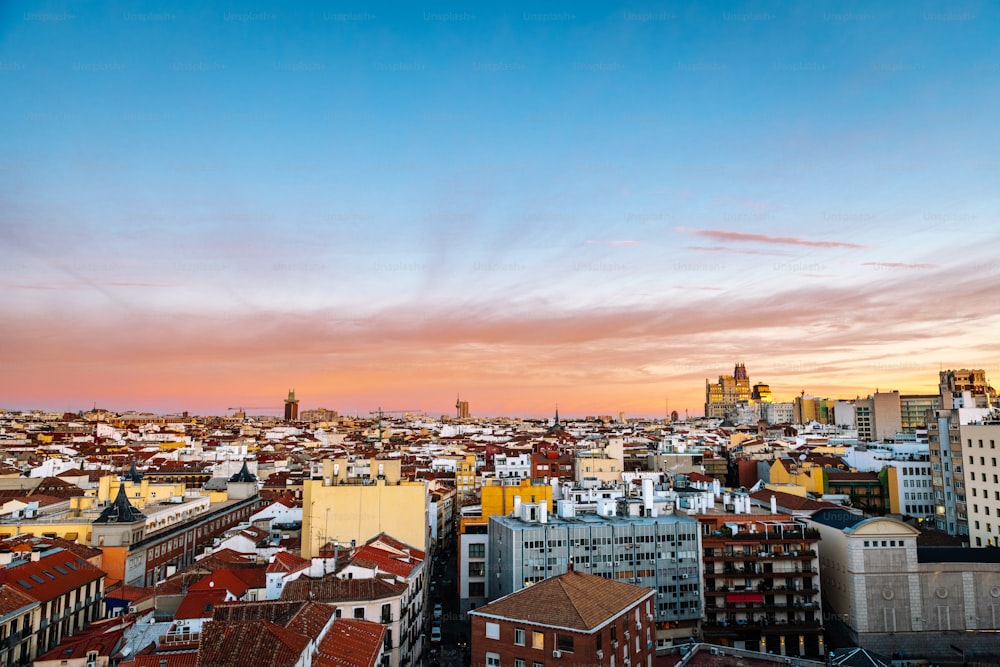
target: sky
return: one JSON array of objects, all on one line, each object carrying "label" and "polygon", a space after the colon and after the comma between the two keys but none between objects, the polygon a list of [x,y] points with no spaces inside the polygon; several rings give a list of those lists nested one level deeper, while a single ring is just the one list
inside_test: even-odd
[{"label": "sky", "polygon": [[0,408],[70,410],[91,408],[222,414],[236,407],[275,415],[292,387],[303,410],[322,406],[353,415],[380,408],[450,414],[459,393],[474,415],[618,415],[702,414],[706,384],[745,362],[752,383],[769,383],[778,401],[800,394],[849,398],[877,391],[935,392],[941,368],[983,368],[1000,383],[1000,121],[1000,6],[992,2],[449,3],[287,3],[265,0],[188,5],[151,1],[90,3],[19,0],[0,7]]}]

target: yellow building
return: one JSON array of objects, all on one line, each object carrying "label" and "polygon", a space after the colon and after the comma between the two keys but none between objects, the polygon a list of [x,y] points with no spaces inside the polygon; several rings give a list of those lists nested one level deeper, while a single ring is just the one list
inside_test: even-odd
[{"label": "yellow building", "polygon": [[475,455],[467,454],[462,459],[457,462],[455,476],[456,490],[459,494],[469,492],[474,492],[478,485],[477,480]]},{"label": "yellow building", "polygon": [[342,544],[361,544],[383,531],[405,543],[426,551],[429,545],[429,498],[424,481],[414,482],[401,479],[399,459],[371,459],[366,476],[348,476],[348,459],[323,460],[321,478],[303,481],[303,496],[302,557],[307,559],[316,556],[322,546],[332,541]]},{"label": "yellow building", "polygon": [[770,470],[770,483],[774,485],[781,484],[793,484],[804,487],[809,492],[822,495],[824,491],[824,480],[823,469],[808,462],[804,462],[800,465],[793,462],[788,459],[776,459],[772,464]]},{"label": "yellow building", "polygon": [[481,494],[482,517],[487,523],[490,516],[512,514],[514,507],[514,498],[519,497],[524,502],[536,502],[547,501],[549,507],[553,507],[552,498],[552,485],[527,479],[523,479],[517,486],[497,484],[482,487]]},{"label": "yellow building", "polygon": [[98,504],[105,504],[117,497],[119,485],[124,484],[126,495],[131,504],[141,511],[148,504],[161,503],[177,497],[184,498],[186,489],[184,483],[156,483],[143,478],[139,481],[121,480],[116,476],[111,475],[100,478],[98,486],[96,499]]}]

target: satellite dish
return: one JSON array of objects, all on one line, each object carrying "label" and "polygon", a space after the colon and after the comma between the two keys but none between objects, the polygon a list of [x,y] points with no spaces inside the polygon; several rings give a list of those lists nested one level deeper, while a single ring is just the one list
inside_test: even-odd
[{"label": "satellite dish", "polygon": [[805,461],[807,457],[806,454],[801,454],[799,458],[800,461]]}]

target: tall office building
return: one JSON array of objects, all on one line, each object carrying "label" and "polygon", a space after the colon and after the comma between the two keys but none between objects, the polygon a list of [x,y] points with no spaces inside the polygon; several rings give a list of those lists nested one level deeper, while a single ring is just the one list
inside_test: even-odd
[{"label": "tall office building", "polygon": [[296,421],[298,418],[298,405],[299,401],[295,398],[295,392],[294,389],[289,390],[288,396],[284,402],[284,419],[287,421]]},{"label": "tall office building", "polygon": [[933,418],[934,411],[941,408],[941,395],[902,395],[900,399],[902,433],[915,433],[917,429],[925,427]]},{"label": "tall office building", "polygon": [[878,392],[864,399],[857,398],[854,403],[856,424],[858,431],[858,439],[863,442],[884,441],[892,441],[902,429],[901,402],[899,391],[888,392]]},{"label": "tall office building", "polygon": [[468,419],[470,416],[469,405],[468,401],[462,401],[459,396],[456,401],[456,417],[459,419]]},{"label": "tall office building", "polygon": [[732,376],[720,376],[718,382],[712,385],[706,378],[706,392],[705,417],[725,419],[735,413],[738,403],[750,401],[751,395],[751,389],[748,375],[744,364],[740,363],[735,366]]},{"label": "tall office building", "polygon": [[990,386],[983,369],[940,370],[939,377],[939,384],[941,400],[941,408],[947,410],[957,408],[989,408],[996,404],[996,391]]}]

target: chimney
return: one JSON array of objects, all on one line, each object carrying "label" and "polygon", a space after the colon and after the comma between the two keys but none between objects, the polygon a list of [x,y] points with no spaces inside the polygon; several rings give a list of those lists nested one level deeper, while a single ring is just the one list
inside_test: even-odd
[{"label": "chimney", "polygon": [[522,516],[521,498],[519,495],[515,495],[513,501],[513,516],[520,519]]},{"label": "chimney", "polygon": [[574,570],[574,562],[572,558],[570,558],[567,565],[567,572],[572,573]]},{"label": "chimney", "polygon": [[546,524],[548,519],[548,514],[547,501],[543,500],[539,504],[539,520],[541,524]]},{"label": "chimney", "polygon": [[646,511],[647,515],[651,512],[653,505],[653,490],[654,484],[652,479],[644,478],[642,482],[643,504]]},{"label": "chimney", "polygon": [[777,505],[776,496],[772,494],[770,498],[770,502],[771,512],[773,514],[777,514]]}]

